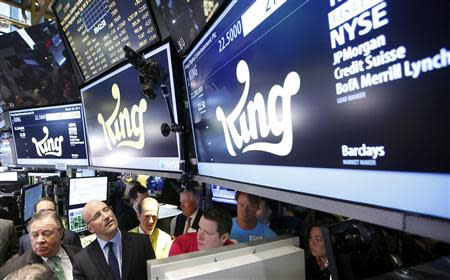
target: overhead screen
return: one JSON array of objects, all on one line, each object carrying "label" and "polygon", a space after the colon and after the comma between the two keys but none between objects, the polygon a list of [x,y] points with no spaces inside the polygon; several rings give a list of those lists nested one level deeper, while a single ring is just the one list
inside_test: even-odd
[{"label": "overhead screen", "polygon": [[3,108],[8,110],[17,109],[34,106],[40,106],[75,102],[80,100],[80,95],[74,78],[74,74],[65,53],[66,52],[56,21],[50,21],[1,35],[0,40],[0,78],[1,98],[4,102]]},{"label": "overhead screen", "polygon": [[13,132],[14,141],[17,158],[17,164],[22,165],[51,165],[62,164],[74,166],[88,166],[88,161],[85,140],[84,122],[81,102],[77,104],[71,104],[47,107],[35,108],[10,111],[11,128]]},{"label": "overhead screen", "polygon": [[140,50],[159,41],[159,36],[155,26],[153,18],[146,1],[132,1],[92,0],[86,1],[64,0],[58,0],[52,7],[77,61],[80,70],[83,75],[85,80],[89,80],[107,70],[112,66],[124,60],[124,54],[122,49],[126,44],[135,50]]},{"label": "overhead screen", "polygon": [[450,59],[450,39],[447,35],[449,21],[447,1],[435,1],[429,6],[426,1],[373,1],[233,1],[183,61],[198,163],[199,174],[378,206],[450,219],[450,189],[449,106],[448,82]]},{"label": "overhead screen", "polygon": [[[155,99],[153,100],[141,95],[141,86],[139,82],[139,72],[129,64],[128,64],[89,85],[81,89],[83,105],[85,110],[91,163],[92,166],[103,167],[148,170],[179,171],[179,140],[176,134],[172,133],[167,137],[162,136],[160,128],[162,123],[170,123],[170,119],[161,90],[158,85],[154,85]],[[146,59],[151,59],[158,64],[165,73],[167,89],[174,113],[175,121],[178,121],[175,104],[175,97],[170,48],[168,43],[145,55]]]},{"label": "overhead screen", "polygon": [[160,14],[169,32],[171,37],[175,44],[179,53],[184,54],[197,36],[203,29],[206,24],[210,20],[220,7],[226,0],[189,1],[176,1],[152,0],[152,1]]}]

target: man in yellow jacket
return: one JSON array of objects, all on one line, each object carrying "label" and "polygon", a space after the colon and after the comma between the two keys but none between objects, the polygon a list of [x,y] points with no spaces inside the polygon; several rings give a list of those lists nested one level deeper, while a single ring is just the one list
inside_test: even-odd
[{"label": "man in yellow jacket", "polygon": [[172,243],[172,240],[169,234],[157,228],[156,227],[159,211],[159,204],[157,200],[153,198],[149,197],[145,198],[139,203],[137,216],[140,223],[139,226],[129,231],[136,233],[148,234],[157,259],[167,257]]}]

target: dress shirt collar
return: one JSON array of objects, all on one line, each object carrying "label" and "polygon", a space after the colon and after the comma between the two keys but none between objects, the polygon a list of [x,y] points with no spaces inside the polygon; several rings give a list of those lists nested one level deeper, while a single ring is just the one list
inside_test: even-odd
[{"label": "dress shirt collar", "polygon": [[97,240],[101,248],[104,249],[104,248],[108,242],[110,242],[114,243],[114,244],[119,246],[120,249],[121,245],[121,238],[122,238],[120,230],[117,231],[117,232],[111,240],[107,240],[107,241],[100,239],[102,238],[97,237]]}]

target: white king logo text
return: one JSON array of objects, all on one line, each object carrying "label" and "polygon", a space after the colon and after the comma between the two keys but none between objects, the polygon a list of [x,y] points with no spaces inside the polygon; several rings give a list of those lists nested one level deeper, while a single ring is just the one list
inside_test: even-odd
[{"label": "white king logo text", "polygon": [[42,129],[45,135],[43,139],[39,141],[34,137],[32,137],[32,141],[35,145],[38,156],[43,157],[41,156],[48,155],[52,155],[60,157],[62,154],[62,145],[61,145],[65,137],[61,136],[54,138],[49,138],[49,131],[47,127],[45,126],[44,125]]},{"label": "white king logo text", "polygon": [[[267,109],[263,95],[259,91],[255,94],[254,99],[247,102],[250,84],[250,72],[247,63],[242,60],[238,64],[236,70],[236,75],[239,82],[244,84],[244,88],[241,97],[236,106],[229,116],[225,116],[223,109],[219,105],[216,109],[216,118],[221,122],[223,127],[226,145],[228,152],[231,156],[236,156],[233,146],[233,142],[237,149],[242,149],[242,153],[250,151],[261,151],[270,153],[281,156],[287,155],[291,152],[293,141],[291,110],[291,96],[297,94],[300,88],[300,76],[295,72],[291,72],[286,76],[283,86],[278,85],[274,85],[268,94]],[[280,143],[272,143],[261,141],[255,143],[249,144],[250,140],[258,140],[258,125],[261,139],[268,137],[270,132],[275,136],[282,136]],[[281,104],[282,120],[277,120],[277,98],[281,98]],[[236,123],[239,118],[240,132],[236,127]]]},{"label": "white king logo text", "polygon": [[[119,114],[120,102],[120,90],[117,84],[113,84],[111,91],[113,99],[117,100],[115,108],[111,115],[106,121],[100,112],[97,117],[98,121],[102,126],[106,143],[109,150],[113,150],[112,146],[121,147],[125,146],[140,149],[144,148],[144,134],[143,115],[147,108],[147,103],[143,97],[140,101],[139,106],[133,105],[130,112],[126,107]],[[138,137],[138,140],[125,140],[132,137]]]}]

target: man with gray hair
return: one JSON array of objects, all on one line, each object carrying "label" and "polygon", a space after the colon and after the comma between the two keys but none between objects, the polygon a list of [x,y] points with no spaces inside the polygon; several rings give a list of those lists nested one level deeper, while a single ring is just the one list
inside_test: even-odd
[{"label": "man with gray hair", "polygon": [[69,280],[73,279],[72,264],[74,254],[82,249],[68,245],[62,245],[62,240],[64,236],[64,229],[60,218],[55,211],[40,211],[34,215],[28,224],[28,230],[31,240],[32,249],[24,254],[8,262],[0,268],[0,279],[5,278],[8,274],[28,265],[35,263],[44,263],[57,275],[58,279],[64,279]]},{"label": "man with gray hair", "polygon": [[200,208],[200,194],[196,189],[192,188],[193,189],[186,189],[180,193],[180,208],[183,212],[172,219],[171,224],[170,234],[175,237],[190,232],[196,232],[199,227],[199,222],[202,215],[202,211]]}]

